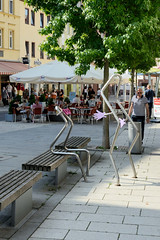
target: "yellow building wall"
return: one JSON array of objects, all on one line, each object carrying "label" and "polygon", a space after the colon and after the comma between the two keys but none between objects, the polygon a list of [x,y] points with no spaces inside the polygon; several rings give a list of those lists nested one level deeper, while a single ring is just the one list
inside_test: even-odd
[{"label": "yellow building wall", "polygon": [[[43,64],[52,60],[47,59],[47,56],[44,52],[44,59],[40,59],[40,50],[39,45],[45,40],[45,36],[40,35],[38,31],[41,29],[40,26],[40,13],[43,13],[41,12],[35,12],[35,26],[32,26],[31,23],[31,10],[33,10],[33,8],[25,4],[25,6],[23,1],[20,1],[20,17],[21,21],[20,22],[20,55],[21,57],[25,57],[26,53],[25,45],[25,41],[28,41],[29,43],[29,50],[30,66],[34,67],[35,65],[34,61],[37,61],[37,58]],[[29,24],[25,24],[25,8],[29,9]],[[35,57],[32,57],[31,54],[32,49],[31,48],[32,42],[35,43]],[[47,24],[47,17],[44,13],[44,26],[48,25]]]},{"label": "yellow building wall", "polygon": [[[13,5],[13,14],[10,14],[9,11],[9,1],[5,0],[3,0],[2,5],[2,11],[0,11],[0,29],[2,29],[2,48],[0,48],[1,51],[3,51],[3,57],[0,57],[0,61],[1,59],[6,60],[17,60],[19,59],[20,51],[20,37],[19,32],[20,24],[19,7],[18,9],[19,0],[14,0]],[[13,49],[10,49],[9,46],[9,32],[12,31],[13,31]]]},{"label": "yellow building wall", "polygon": [[[31,26],[31,10],[34,9],[26,4],[25,5],[23,0],[13,0],[13,14],[9,14],[9,0],[3,0],[3,8],[0,12],[0,29],[2,29],[3,39],[3,44],[1,49],[0,47],[0,51],[3,51],[3,57],[0,57],[0,60],[7,60],[22,61],[22,57],[26,56],[25,42],[28,41],[29,43],[29,50],[30,66],[33,67],[37,66],[34,62],[38,60],[43,64],[51,60],[47,59],[46,53],[44,53],[44,59],[40,59],[40,50],[39,45],[47,38],[39,34],[40,26],[40,12],[35,12],[35,26]],[[62,36],[59,40],[60,46],[64,45],[65,39],[73,34],[73,31],[68,24]],[[78,83],[76,87],[72,85],[71,86],[63,85],[62,89],[63,87],[66,96],[67,94],[68,96],[69,90],[78,92],[79,87]],[[9,31],[13,31],[13,49],[9,49]],[[25,8],[29,9],[29,24],[25,24]],[[31,50],[32,52],[31,45],[33,41],[35,44],[35,57],[31,57]],[[47,17],[44,13],[44,26],[48,25],[47,24]]]}]

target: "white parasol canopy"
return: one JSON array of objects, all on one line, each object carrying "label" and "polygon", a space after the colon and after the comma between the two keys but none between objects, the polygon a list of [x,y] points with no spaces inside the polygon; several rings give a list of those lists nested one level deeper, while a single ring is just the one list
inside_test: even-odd
[{"label": "white parasol canopy", "polygon": [[[71,66],[66,62],[62,62],[55,60],[41,65],[37,67],[31,68],[27,70],[20,72],[16,74],[10,75],[10,80],[11,82],[22,83],[32,83],[36,84],[45,83],[52,83],[71,84],[75,83],[80,84],[102,84],[104,76],[103,75],[103,70],[101,69],[97,69],[92,65],[91,64],[90,68],[85,75],[79,76],[75,74],[75,69],[77,65],[75,66]],[[118,71],[115,69],[109,69],[109,77],[116,73]],[[128,82],[130,74],[127,78],[125,76],[125,78]],[[123,74],[122,77],[123,79]]]},{"label": "white parasol canopy", "polygon": [[65,84],[78,83],[83,84],[87,83],[91,84],[92,83],[99,84],[103,83],[103,76],[98,73],[98,74],[94,71],[97,71],[91,65],[91,69],[85,74],[87,75],[79,76],[75,74],[75,70],[76,66],[71,66],[66,62],[62,62],[55,60],[41,65],[37,67],[31,68],[22,72],[17,73],[10,76],[10,80],[11,82],[24,83],[35,83],[33,84],[40,83],[60,83],[62,84],[67,83]]}]

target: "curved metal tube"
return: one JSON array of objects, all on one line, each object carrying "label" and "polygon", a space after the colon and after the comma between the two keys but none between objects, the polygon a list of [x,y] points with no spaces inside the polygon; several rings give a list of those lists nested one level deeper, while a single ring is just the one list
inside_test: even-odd
[{"label": "curved metal tube", "polygon": [[139,132],[138,128],[137,127],[133,121],[127,113],[117,98],[117,101],[116,101],[123,113],[126,117],[126,119],[127,117],[135,129],[136,130],[136,134],[130,146],[129,145],[128,154],[129,158],[133,172],[135,179],[137,176],[135,168],[131,154],[131,152],[138,138],[140,133]]},{"label": "curved metal tube", "polygon": [[131,166],[133,170],[134,176],[135,177],[137,177],[133,161],[131,156],[131,152],[139,136],[139,132],[137,127],[130,117],[129,116],[121,104],[118,99],[119,92],[122,81],[122,76],[118,74],[113,74],[107,82],[106,82],[101,91],[101,95],[107,105],[114,116],[117,122],[117,126],[113,140],[111,146],[110,145],[110,150],[109,155],[113,165],[117,179],[117,185],[120,185],[120,180],[118,172],[114,159],[112,155],[116,140],[117,140],[118,134],[120,127],[119,119],[117,115],[111,105],[107,99],[104,94],[105,89],[106,89],[114,78],[117,77],[119,78],[117,91],[116,96],[116,102],[119,106],[122,111],[125,115],[128,120],[129,118],[129,120],[135,129],[136,131],[136,135],[133,140],[129,148],[128,153]]},{"label": "curved metal tube", "polygon": [[86,175],[89,176],[90,162],[90,152],[86,149],[70,149],[66,147],[65,146],[65,150],[70,152],[74,151],[73,152],[77,151],[80,152],[86,152],[87,154],[87,162],[86,171]]},{"label": "curved metal tube", "polygon": [[56,115],[62,114],[61,115],[61,117],[62,117],[65,123],[65,124],[59,133],[51,144],[50,146],[50,150],[52,150],[52,148],[58,139],[67,127],[68,125],[68,123],[66,119],[63,115],[63,114],[60,113],[62,113],[62,109],[60,109],[57,105],[56,108],[57,112],[58,110],[58,114]]},{"label": "curved metal tube", "polygon": [[85,172],[84,172],[82,164],[80,159],[78,155],[79,154],[67,152],[57,152],[52,149],[51,152],[56,155],[64,155],[75,156],[80,167],[82,174],[84,178],[84,181],[87,182],[87,180]]},{"label": "curved metal tube", "polygon": [[[68,152],[71,151],[70,149],[68,149],[66,148],[66,144],[72,129],[73,125],[73,123],[71,119],[64,113],[60,107],[56,106],[56,111],[59,113],[56,115],[61,115],[61,116],[63,119],[65,123],[65,124],[59,133],[54,140],[50,146],[50,150],[53,154],[58,155],[66,155],[75,156],[80,167],[82,174],[84,178],[84,181],[87,181],[85,172],[84,172],[82,164],[80,159],[78,155],[79,154]],[[68,121],[69,121],[71,125],[68,132],[67,136],[64,142],[64,149],[68,150],[67,151],[67,152],[55,152],[57,151],[52,149],[52,148],[58,139],[64,131],[68,126]],[[72,148],[72,152],[73,150]],[[77,152],[77,149],[76,150]],[[90,161],[90,158],[89,159]]]},{"label": "curved metal tube", "polygon": [[64,149],[66,149],[66,150],[71,152],[74,151],[72,152],[77,151],[82,152],[86,152],[88,157],[87,158],[87,165],[86,172],[87,176],[89,176],[90,162],[90,152],[86,149],[73,149],[73,148],[71,149],[67,148],[66,143],[67,145],[67,141],[68,139],[73,126],[73,122],[69,116],[68,116],[63,112],[64,115],[70,123],[71,125],[67,136],[64,142]]}]

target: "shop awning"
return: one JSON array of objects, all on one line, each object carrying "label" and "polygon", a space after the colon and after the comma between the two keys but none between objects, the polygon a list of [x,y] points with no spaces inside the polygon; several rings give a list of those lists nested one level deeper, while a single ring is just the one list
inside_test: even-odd
[{"label": "shop awning", "polygon": [[28,65],[26,65],[20,62],[4,61],[0,61],[0,75],[10,75],[23,71],[28,69]]}]

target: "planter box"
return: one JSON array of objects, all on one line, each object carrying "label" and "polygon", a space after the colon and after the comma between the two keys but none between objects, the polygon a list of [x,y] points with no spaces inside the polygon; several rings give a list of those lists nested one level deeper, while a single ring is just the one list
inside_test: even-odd
[{"label": "planter box", "polygon": [[14,115],[12,114],[5,114],[5,121],[9,122],[13,122],[14,120]]},{"label": "planter box", "polygon": [[53,115],[49,115],[50,121],[55,122],[64,122],[61,116]]}]

